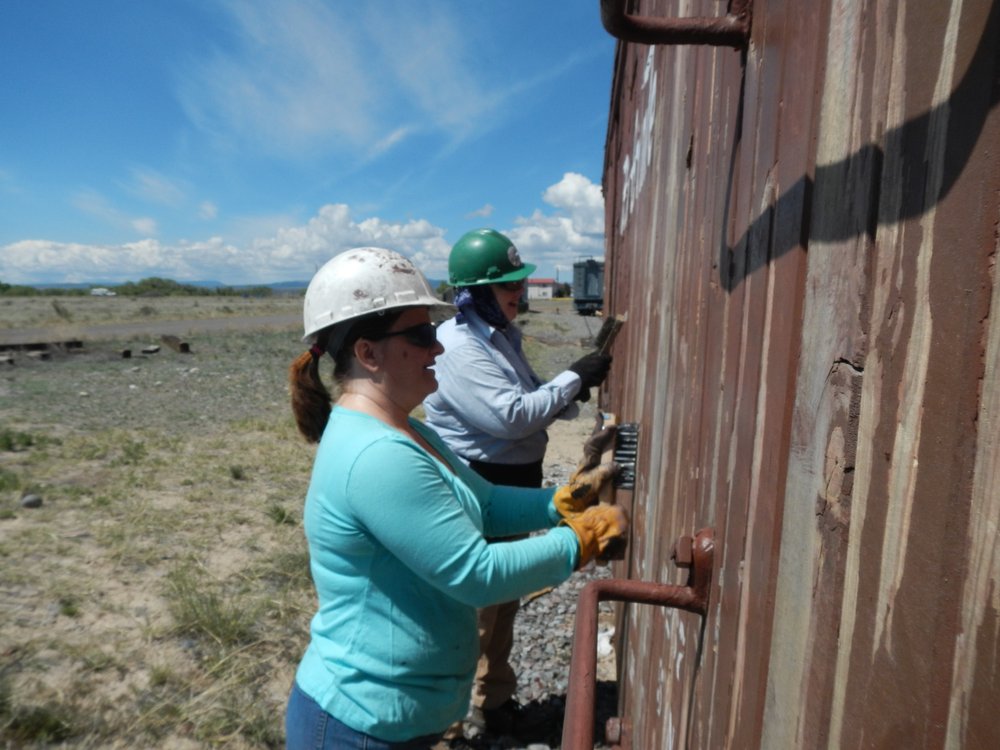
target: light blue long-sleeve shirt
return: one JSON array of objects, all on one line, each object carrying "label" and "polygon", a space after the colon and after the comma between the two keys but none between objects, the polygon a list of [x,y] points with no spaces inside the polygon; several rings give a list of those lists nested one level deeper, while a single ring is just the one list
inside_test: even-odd
[{"label": "light blue long-sleeve shirt", "polygon": [[505,536],[553,526],[560,519],[551,502],[554,490],[494,486],[470,470],[431,430],[411,419],[411,423],[449,463],[451,471],[406,435],[363,413],[335,406],[319,446],[304,510],[304,523],[319,606],[311,625],[311,640],[295,676],[300,687],[332,715],[348,726],[391,742],[441,731],[465,715],[478,653],[476,608],[516,598],[567,579],[577,563],[578,543],[574,531],[564,526],[517,542],[488,544],[484,535]]},{"label": "light blue long-sleeve shirt", "polygon": [[456,453],[467,459],[504,464],[525,464],[543,460],[548,439],[545,429],[557,418],[573,418],[580,412],[574,398],[581,388],[581,378],[568,370],[543,384],[520,352],[520,331],[511,323],[506,333],[490,326],[471,310],[464,309],[462,324],[453,318],[438,326],[438,339],[446,350],[436,359],[435,368],[439,388],[424,400],[426,421]]}]

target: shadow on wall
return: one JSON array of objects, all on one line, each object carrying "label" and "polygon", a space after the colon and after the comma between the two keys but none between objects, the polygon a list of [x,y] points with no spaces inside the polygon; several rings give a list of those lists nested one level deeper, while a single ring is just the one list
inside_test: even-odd
[{"label": "shadow on wall", "polygon": [[[718,260],[722,285],[731,292],[750,274],[798,246],[806,247],[810,238],[822,241],[847,240],[865,233],[874,238],[878,225],[889,225],[926,212],[930,201],[940,201],[949,193],[974,152],[988,115],[1000,98],[1000,1],[993,1],[977,47],[963,77],[947,100],[925,113],[884,134],[883,144],[868,144],[840,162],[817,166],[814,179],[804,175],[751,224],[741,238],[730,248],[723,237]],[[925,157],[944,124],[948,130],[938,195],[927,195],[930,166]],[[898,171],[900,201],[880,201],[885,153],[902,155]],[[729,224],[736,155],[741,136],[745,93],[745,75],[737,113],[726,199],[725,227]],[[811,203],[814,194],[847,196],[843,213],[820,212],[817,222],[811,224]],[[776,217],[800,223],[800,233],[775,232]]]}]

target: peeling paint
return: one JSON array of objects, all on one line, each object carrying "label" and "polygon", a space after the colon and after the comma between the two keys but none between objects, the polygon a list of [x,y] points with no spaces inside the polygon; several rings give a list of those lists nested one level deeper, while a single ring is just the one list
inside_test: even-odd
[{"label": "peeling paint", "polygon": [[655,57],[655,47],[649,47],[646,58],[640,91],[645,95],[646,106],[642,114],[637,109],[634,114],[635,121],[634,130],[638,135],[631,155],[626,155],[622,163],[623,185],[619,232],[624,233],[629,219],[634,210],[637,197],[643,190],[652,154],[652,139],[656,116],[657,92],[657,80],[653,64]]},{"label": "peeling paint", "polygon": [[[985,332],[983,394],[979,416],[979,428],[986,439],[980,441],[976,451],[972,502],[975,513],[969,540],[969,571],[964,584],[962,600],[963,604],[952,669],[946,748],[956,750],[976,746],[975,737],[984,748],[988,729],[977,727],[970,732],[970,708],[976,701],[976,682],[982,681],[996,685],[1000,680],[1000,666],[997,662],[997,648],[1000,643],[1000,491],[1000,405],[1000,275],[991,264],[993,274],[990,316],[983,321]],[[996,726],[996,716],[985,717],[990,726]],[[996,239],[994,258],[1000,249],[1000,235]],[[979,643],[989,647],[980,654]],[[1000,206],[996,207],[999,225],[1000,227]]]}]

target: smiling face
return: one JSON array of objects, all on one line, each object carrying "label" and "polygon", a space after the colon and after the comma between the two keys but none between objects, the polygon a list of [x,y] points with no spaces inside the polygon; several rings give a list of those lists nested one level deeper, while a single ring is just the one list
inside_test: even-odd
[{"label": "smiling face", "polygon": [[413,342],[419,336],[407,335],[391,335],[432,322],[427,307],[416,307],[405,310],[390,328],[387,336],[377,342],[382,352],[385,381],[393,401],[406,411],[411,410],[423,401],[426,396],[437,390],[438,384],[432,367],[437,356],[444,352],[444,347],[435,339],[432,346],[426,347]]},{"label": "smiling face", "polygon": [[513,321],[517,316],[519,303],[523,292],[525,281],[520,281],[503,283],[490,285],[498,304],[508,321]]}]

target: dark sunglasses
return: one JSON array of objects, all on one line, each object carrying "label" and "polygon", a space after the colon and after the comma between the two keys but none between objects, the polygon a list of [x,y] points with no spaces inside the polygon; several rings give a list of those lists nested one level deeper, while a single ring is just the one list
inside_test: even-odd
[{"label": "dark sunglasses", "polygon": [[506,291],[513,292],[518,291],[522,291],[525,285],[525,280],[517,280],[519,281],[503,282],[496,284]]},{"label": "dark sunglasses", "polygon": [[409,343],[415,346],[423,348],[431,348],[437,343],[436,328],[432,323],[423,323],[405,329],[389,332],[376,339],[371,339],[376,341],[396,336],[401,336]]}]

